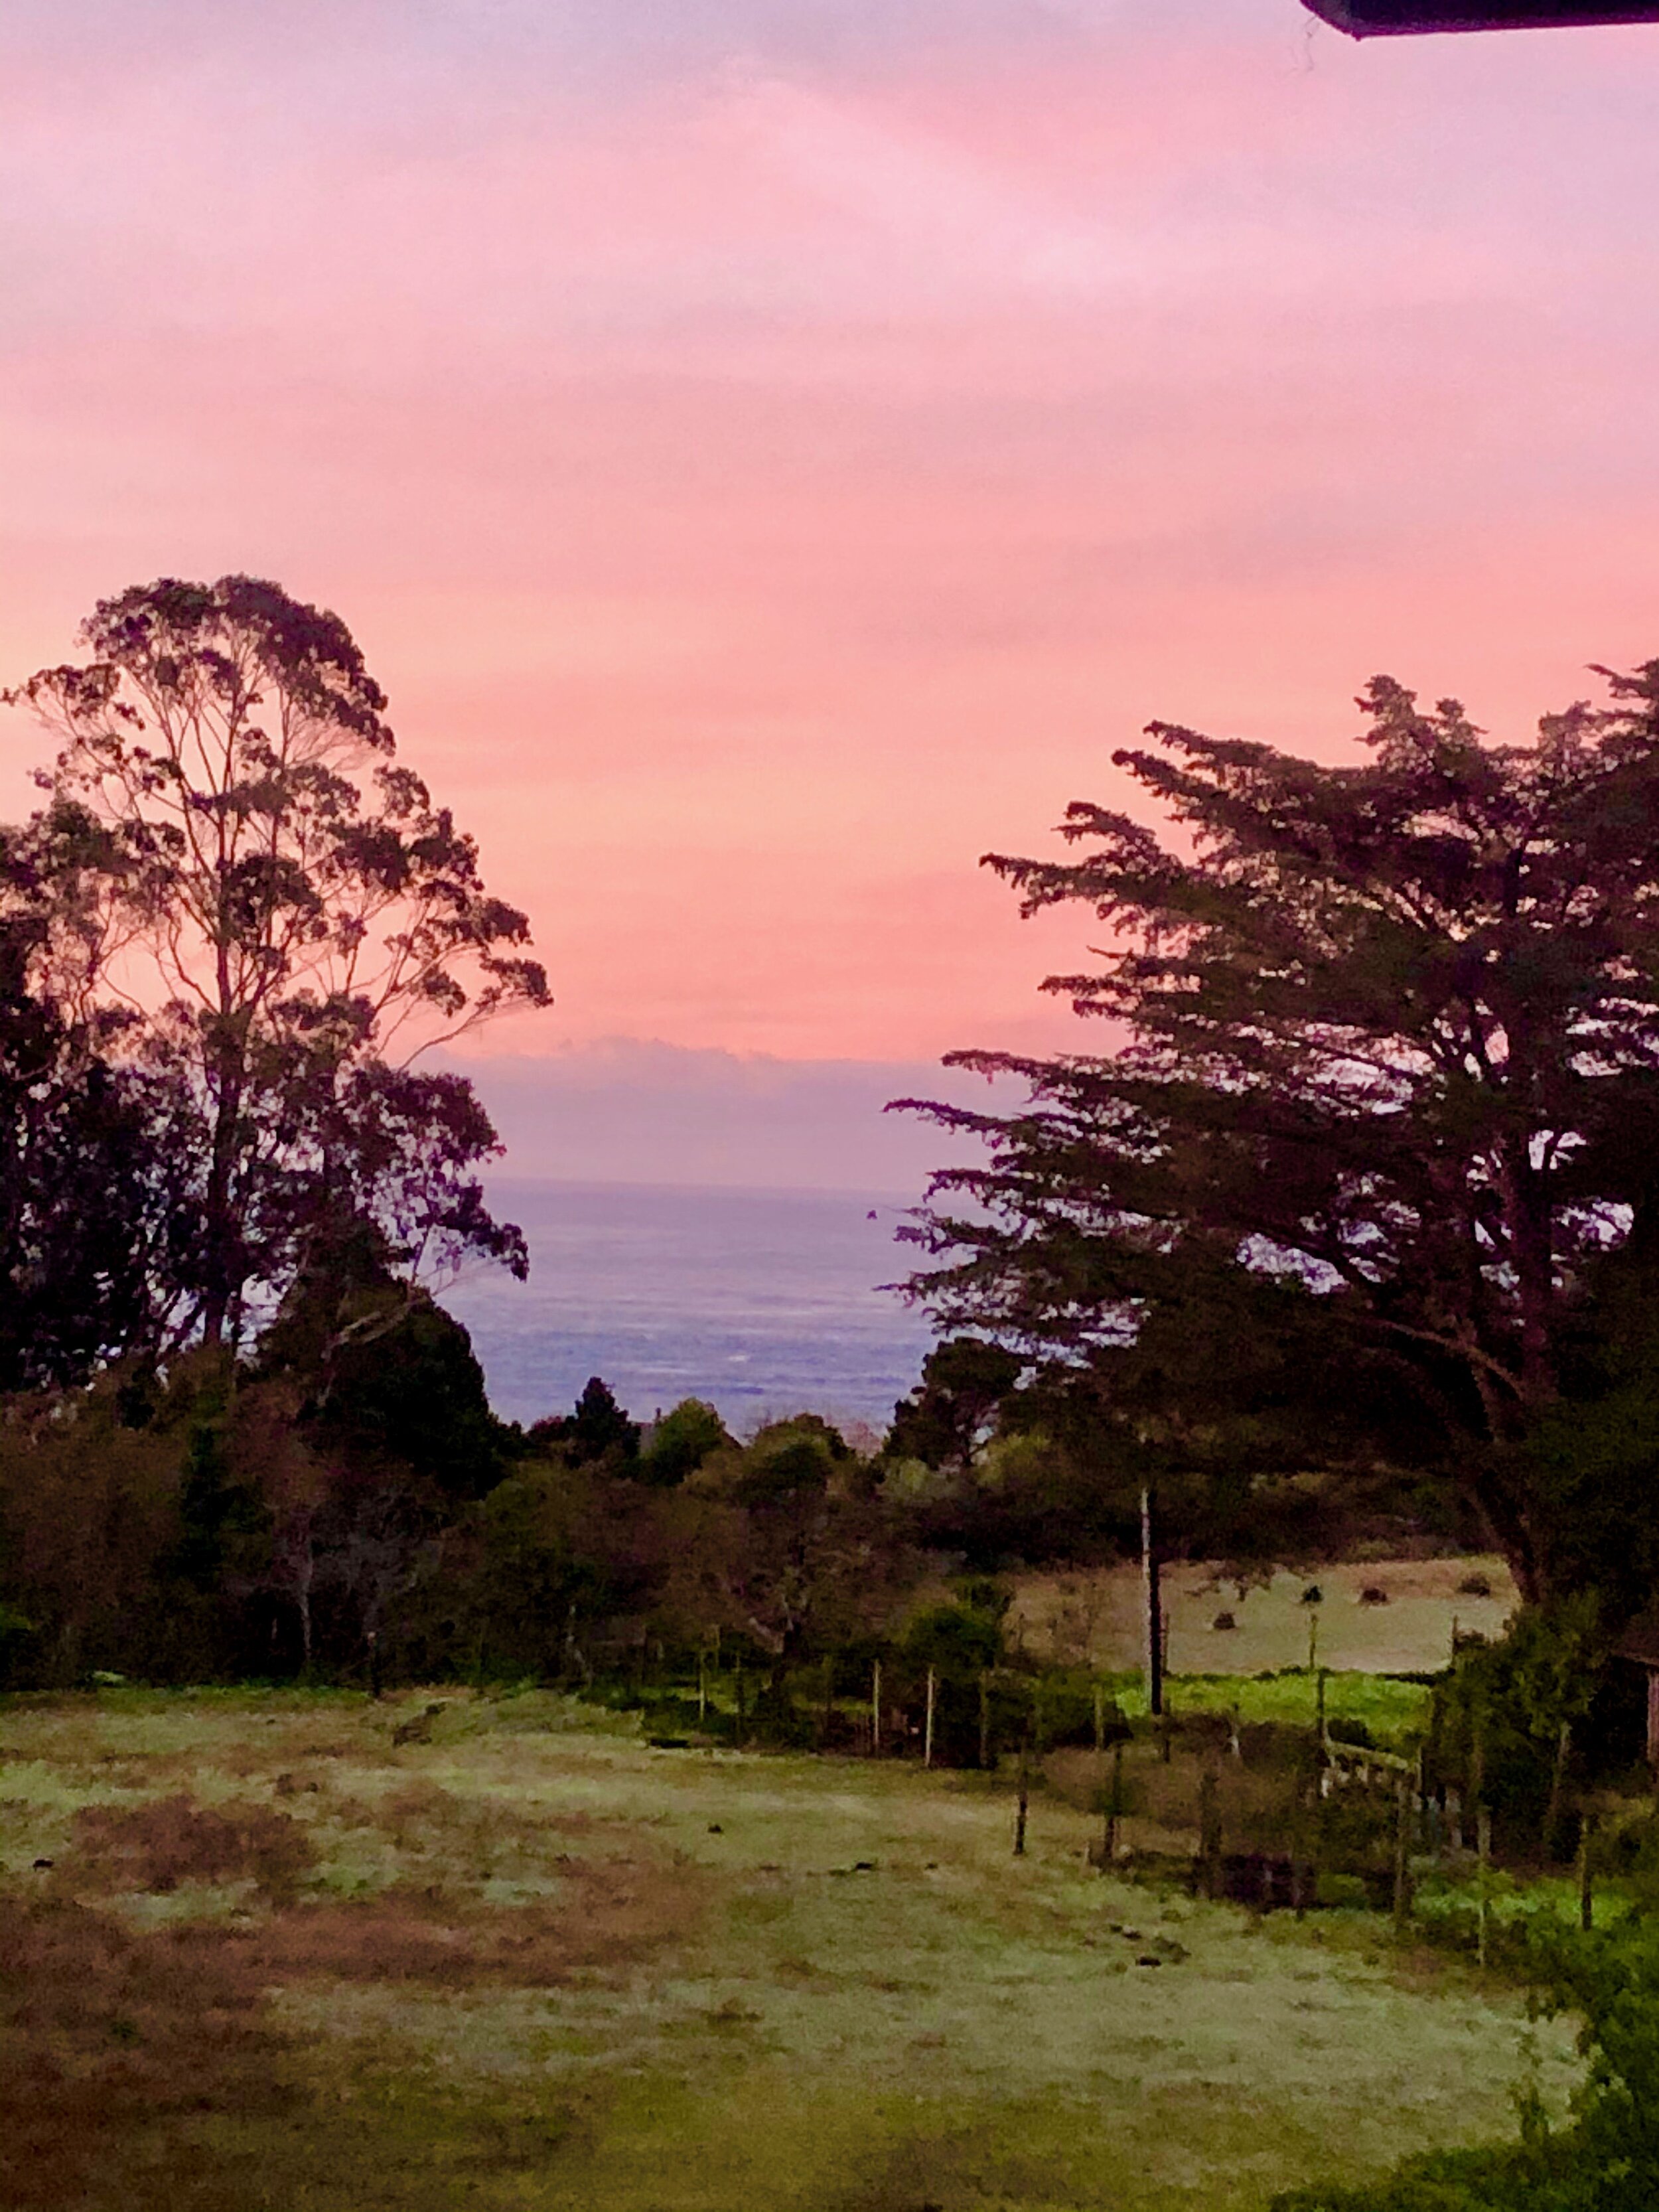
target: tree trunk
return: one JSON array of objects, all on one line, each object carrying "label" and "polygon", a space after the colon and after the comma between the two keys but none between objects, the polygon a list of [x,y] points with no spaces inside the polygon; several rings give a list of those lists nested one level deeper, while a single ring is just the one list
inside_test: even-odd
[{"label": "tree trunk", "polygon": [[223,1061],[218,1070],[207,1188],[204,1196],[204,1229],[203,1334],[204,1345],[216,1348],[222,1345],[236,1285],[231,1257],[234,1240],[231,1194],[234,1179],[236,1125],[240,1117],[241,1087],[239,1073]]}]

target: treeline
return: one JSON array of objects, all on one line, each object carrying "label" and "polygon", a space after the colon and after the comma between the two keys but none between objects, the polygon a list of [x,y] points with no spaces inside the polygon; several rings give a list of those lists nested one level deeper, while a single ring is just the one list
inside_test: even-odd
[{"label": "treeline", "polygon": [[158,1681],[303,1677],[373,1684],[451,1677],[623,1681],[702,1650],[748,1667],[757,1696],[799,1666],[879,1638],[922,1563],[905,1514],[884,1496],[882,1464],[857,1456],[834,1428],[811,1414],[770,1425],[739,1444],[710,1407],[689,1400],[642,1432],[596,1377],[569,1414],[522,1429],[495,1419],[465,1332],[428,1297],[386,1282],[346,1252],[331,1273],[308,1273],[247,1360],[200,1348],[160,1370],[110,1370],[79,1391],[11,1397],[0,1437],[0,1664],[11,1686],[74,1685],[108,1674]]},{"label": "treeline", "polygon": [[759,1675],[882,1627],[912,1565],[870,1472],[829,1425],[810,1417],[772,1425],[742,1447],[695,1401],[673,1411],[646,1440],[596,1379],[571,1414],[524,1431],[494,1419],[465,1332],[427,1297],[383,1286],[356,1294],[358,1318],[380,1313],[384,1328],[331,1346],[315,1308],[337,1319],[337,1302],[308,1284],[244,1364],[199,1350],[150,1378],[112,1371],[75,1395],[11,1400],[0,1443],[0,1667],[11,1686],[74,1685],[108,1674],[157,1681],[301,1678],[374,1684],[452,1677],[591,1681],[723,1636]]},{"label": "treeline", "polygon": [[[852,1689],[878,1657],[939,1676],[940,1747],[977,1730],[973,1683],[1005,1656],[1000,1607],[987,1595],[908,1647],[894,1629],[926,1577],[990,1592],[995,1573],[1031,1560],[1114,1558],[1139,1536],[1134,1468],[1113,1468],[1004,1353],[969,1339],[939,1346],[877,1452],[861,1455],[817,1415],[774,1422],[740,1443],[710,1406],[691,1399],[641,1428],[595,1377],[571,1412],[524,1429],[495,1417],[466,1332],[428,1295],[388,1277],[368,1238],[320,1250],[249,1355],[200,1346],[165,1365],[114,1364],[76,1390],[12,1394],[0,1419],[0,1680],[13,1687],[74,1686],[105,1673],[161,1682],[303,1678],[374,1686],[449,1677],[640,1686],[694,1675],[701,1661],[747,1670],[757,1727],[787,1735],[786,1711],[811,1669]],[[1248,1539],[1262,1559],[1341,1534],[1352,1522],[1291,1484],[1281,1499],[1201,1491],[1170,1498],[1166,1547],[1212,1558]]]}]

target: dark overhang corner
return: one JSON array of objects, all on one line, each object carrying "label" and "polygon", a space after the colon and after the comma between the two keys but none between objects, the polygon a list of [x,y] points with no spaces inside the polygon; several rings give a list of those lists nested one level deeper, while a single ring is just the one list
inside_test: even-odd
[{"label": "dark overhang corner", "polygon": [[1608,4],[1608,0],[1587,0],[1584,5],[1571,0],[1448,0],[1448,4],[1434,5],[1428,0],[1304,0],[1304,6],[1328,24],[1353,37],[1421,35],[1446,33],[1571,27],[1659,22],[1659,0],[1626,0],[1626,5]]}]

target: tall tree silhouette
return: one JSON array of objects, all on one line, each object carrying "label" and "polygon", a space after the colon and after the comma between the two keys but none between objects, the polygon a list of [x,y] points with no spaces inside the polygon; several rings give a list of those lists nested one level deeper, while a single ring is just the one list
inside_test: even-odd
[{"label": "tall tree silhouette", "polygon": [[106,840],[106,866],[87,877],[70,936],[84,999],[135,1009],[145,1061],[188,1086],[204,1127],[199,1181],[200,1263],[185,1324],[210,1345],[241,1339],[303,1266],[311,1226],[357,1206],[390,1227],[405,1267],[477,1250],[522,1265],[522,1241],[492,1224],[466,1171],[494,1139],[460,1079],[413,1076],[410,1059],[512,1006],[547,1003],[544,973],[528,955],[526,916],[486,891],[473,842],[395,755],[383,695],[339,617],[295,600],[270,582],[236,574],[210,586],[167,579],[100,603],[82,632],[90,659],[41,672],[10,696],[33,706],[60,742],[48,783],[57,807],[76,809]]},{"label": "tall tree silhouette", "polygon": [[[1182,1327],[1183,1309],[1224,1315],[1296,1346],[1273,1389],[1304,1380],[1328,1409],[1366,1393],[1416,1408],[1419,1438],[1480,1507],[1531,1596],[1559,1586],[1570,1551],[1517,1445],[1563,1393],[1594,1288],[1613,1252],[1659,1224],[1659,661],[1609,680],[1612,703],[1545,717],[1532,744],[1491,744],[1450,699],[1425,714],[1400,684],[1378,678],[1362,697],[1370,760],[1335,768],[1252,744],[1154,723],[1152,746],[1113,757],[1166,811],[1174,836],[1089,802],[1069,808],[1062,834],[1085,850],[1075,861],[987,856],[1031,911],[1077,901],[1111,933],[1101,967],[1045,986],[1115,1032],[1112,1050],[1042,1060],[987,1051],[952,1054],[952,1064],[1024,1078],[1030,1103],[1006,1116],[922,1103],[936,1121],[985,1139],[989,1164],[942,1173],[918,1237],[943,1264],[915,1281],[948,1327],[971,1327],[1097,1376],[1107,1400],[1128,1376],[1147,1432],[1162,1437],[1215,1414],[1213,1330]],[[1311,1466],[1327,1447],[1314,1420],[1297,1447]]]}]

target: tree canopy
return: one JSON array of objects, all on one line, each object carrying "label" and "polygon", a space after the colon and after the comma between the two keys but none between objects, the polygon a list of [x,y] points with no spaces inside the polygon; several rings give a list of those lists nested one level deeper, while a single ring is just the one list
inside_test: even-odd
[{"label": "tree canopy", "polygon": [[523,1268],[522,1238],[490,1220],[472,1170],[495,1141],[485,1115],[460,1078],[413,1073],[413,1055],[513,1006],[547,1003],[545,975],[528,953],[526,918],[484,888],[475,846],[396,754],[383,696],[343,623],[263,580],[233,574],[210,586],[165,579],[99,603],[82,630],[89,659],[45,670],[5,696],[35,711],[59,744],[33,838],[60,827],[50,922],[50,999],[83,1028],[101,1023],[114,1056],[167,1087],[196,1126],[175,1153],[193,1164],[193,1247],[169,1281],[168,1340],[240,1342],[258,1329],[307,1265],[309,1245],[354,1218],[373,1221],[404,1273],[439,1271],[475,1254]]},{"label": "tree canopy", "polygon": [[[1061,826],[1077,859],[986,858],[1032,911],[1079,902],[1111,933],[1096,968],[1046,983],[1112,1034],[1109,1050],[1042,1060],[986,1050],[953,1054],[950,1064],[1024,1079],[1030,1103],[1006,1115],[902,1101],[987,1142],[989,1162],[941,1173],[915,1235],[941,1263],[913,1280],[946,1328],[971,1328],[1072,1374],[1165,1456],[1200,1448],[1246,1413],[1267,1457],[1398,1456],[1436,1464],[1476,1503],[1534,1596],[1555,1587],[1571,1548],[1527,1455],[1528,1439],[1579,1378],[1596,1307],[1659,1230],[1659,662],[1608,679],[1609,702],[1545,716],[1529,744],[1492,744],[1453,699],[1428,710],[1392,678],[1375,678],[1361,698],[1369,758],[1335,766],[1157,722],[1148,746],[1113,756],[1167,817],[1164,835],[1127,813],[1079,801]],[[1250,1382],[1242,1399],[1215,1386],[1243,1367]]]},{"label": "tree canopy", "polygon": [[921,1382],[907,1399],[898,1401],[884,1450],[890,1459],[912,1458],[933,1468],[965,1472],[971,1467],[976,1449],[991,1433],[999,1408],[1019,1379],[1024,1364],[1017,1353],[967,1337],[957,1337],[939,1345],[924,1360]]}]

